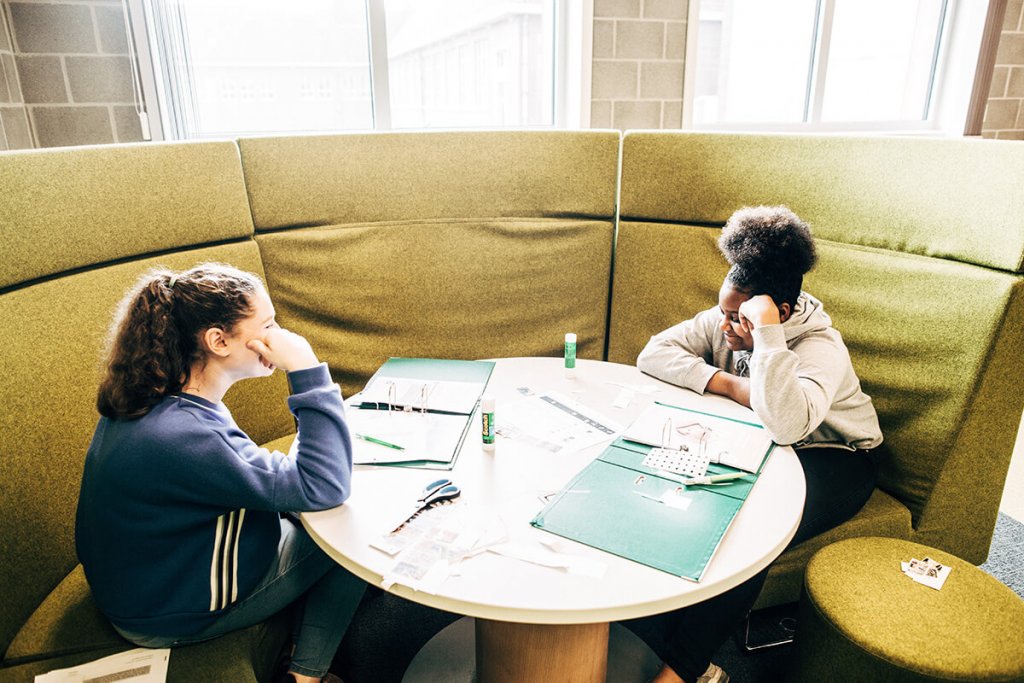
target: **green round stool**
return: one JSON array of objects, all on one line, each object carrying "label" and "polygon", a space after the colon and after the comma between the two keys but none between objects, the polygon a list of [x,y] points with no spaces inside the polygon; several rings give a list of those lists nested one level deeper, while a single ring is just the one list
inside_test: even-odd
[{"label": "green round stool", "polygon": [[[908,541],[882,538],[855,538],[834,543],[816,552],[807,565],[798,618],[793,677],[797,681],[860,681],[883,682],[924,681],[1024,681],[1024,601],[1006,586],[973,565],[950,554]],[[928,557],[952,568],[940,591],[921,584],[901,572],[901,562]]]}]

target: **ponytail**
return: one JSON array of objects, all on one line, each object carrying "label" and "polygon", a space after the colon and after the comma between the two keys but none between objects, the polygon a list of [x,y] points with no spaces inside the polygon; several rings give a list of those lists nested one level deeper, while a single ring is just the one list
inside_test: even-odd
[{"label": "ponytail", "polygon": [[223,264],[207,263],[179,273],[160,268],[146,273],[124,297],[117,310],[109,337],[106,369],[97,395],[97,408],[102,415],[115,419],[132,419],[145,415],[165,396],[180,391],[188,382],[193,365],[205,357],[200,338],[207,329],[218,327],[227,331],[252,312],[252,295],[263,286],[256,276]]}]

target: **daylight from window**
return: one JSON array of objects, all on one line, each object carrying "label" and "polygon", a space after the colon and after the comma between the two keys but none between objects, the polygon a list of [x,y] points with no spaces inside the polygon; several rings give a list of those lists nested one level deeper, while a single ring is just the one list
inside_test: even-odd
[{"label": "daylight from window", "polygon": [[[392,128],[525,126],[554,126],[554,0],[383,0],[383,25],[375,25],[364,0],[179,0],[175,3],[153,0],[163,50],[158,59],[165,71],[167,97],[173,100],[170,110],[180,137],[198,137],[231,134],[374,129],[375,96],[387,98],[375,108],[387,107]],[[387,42],[386,63],[371,63],[372,40]],[[374,92],[375,83],[389,83],[386,94]],[[375,78],[375,70],[384,70],[386,78]]]},{"label": "daylight from window", "polygon": [[695,82],[692,104],[692,122],[699,127],[703,124],[792,124],[830,122],[919,122],[927,119],[947,0],[781,0],[769,3],[762,0],[701,0],[697,33]]}]

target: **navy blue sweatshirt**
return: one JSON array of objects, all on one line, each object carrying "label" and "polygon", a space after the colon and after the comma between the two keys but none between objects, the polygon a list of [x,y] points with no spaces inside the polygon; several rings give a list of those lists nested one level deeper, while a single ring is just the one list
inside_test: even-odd
[{"label": "navy blue sweatshirt", "polygon": [[281,511],[314,511],[340,505],[349,496],[353,454],[339,389],[330,379],[326,364],[287,374],[292,393],[287,402],[298,423],[298,446],[294,457],[261,448],[240,430],[225,407],[187,393],[167,396],[143,417],[130,420],[100,419],[87,454],[76,520],[76,548],[97,605],[116,626],[135,633],[167,637],[195,635],[211,624],[226,607],[246,597],[265,574],[278,551]]}]

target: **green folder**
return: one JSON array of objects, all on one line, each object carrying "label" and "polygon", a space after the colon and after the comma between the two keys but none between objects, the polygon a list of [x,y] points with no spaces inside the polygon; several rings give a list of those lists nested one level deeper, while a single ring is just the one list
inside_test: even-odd
[{"label": "green folder", "polygon": [[[392,357],[387,360],[367,382],[367,388],[380,378],[404,380],[459,382],[478,386],[472,388],[473,401],[463,409],[455,411],[432,409],[428,400],[426,412],[465,415],[465,426],[458,441],[445,448],[445,452],[438,452],[436,458],[373,463],[377,466],[392,466],[449,470],[454,467],[455,461],[468,433],[470,421],[495,365],[494,361],[484,361],[449,359],[406,358]],[[387,403],[362,401],[352,407],[353,410],[388,410]],[[387,433],[375,433],[371,436],[394,442]]]},{"label": "green folder", "polygon": [[[700,581],[710,560],[747,496],[758,475],[752,473],[721,486],[684,486],[670,475],[645,467],[641,463],[650,447],[618,439],[568,483],[532,521],[532,525],[550,532],[690,580]],[[727,467],[712,465],[708,473],[737,471]]]}]

